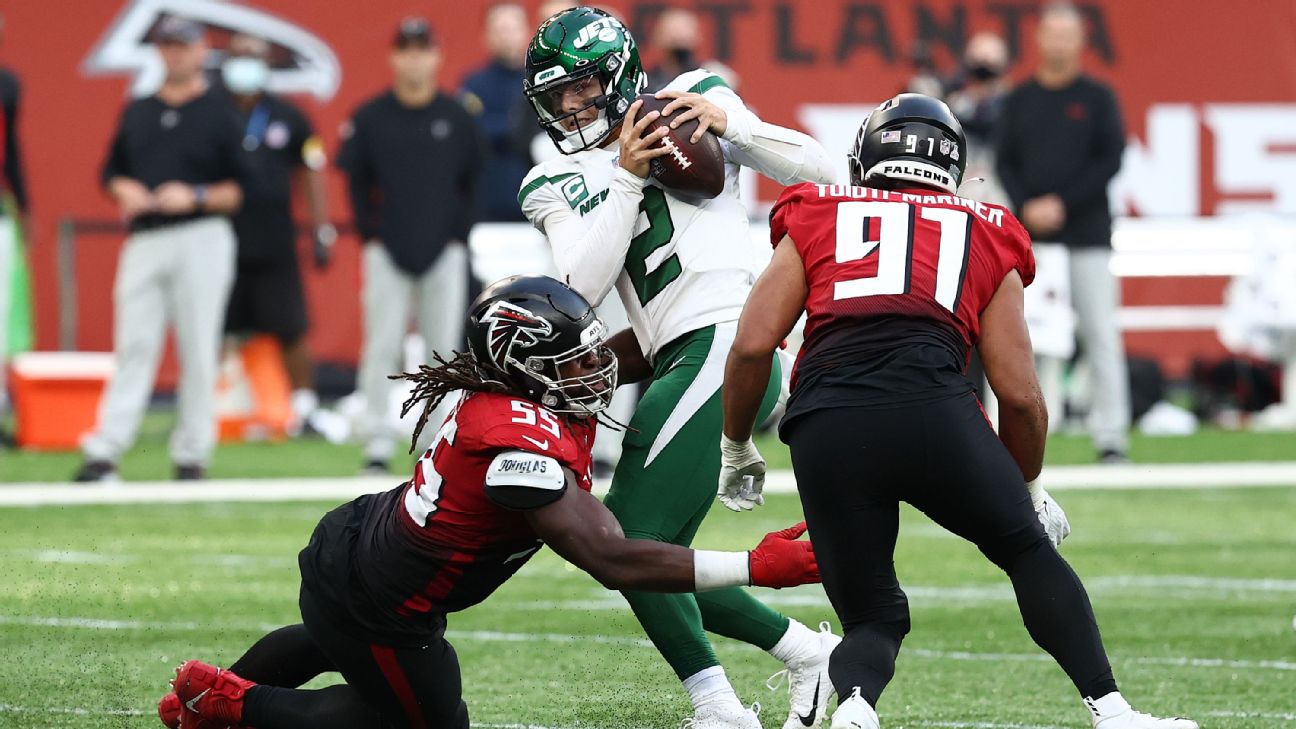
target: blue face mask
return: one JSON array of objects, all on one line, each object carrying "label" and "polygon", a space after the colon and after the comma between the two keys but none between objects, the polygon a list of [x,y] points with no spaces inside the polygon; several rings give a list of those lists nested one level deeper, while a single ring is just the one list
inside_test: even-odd
[{"label": "blue face mask", "polygon": [[227,89],[234,94],[245,95],[251,95],[261,92],[266,86],[270,71],[266,62],[262,59],[250,57],[232,57],[225,60],[221,68],[222,78]]}]

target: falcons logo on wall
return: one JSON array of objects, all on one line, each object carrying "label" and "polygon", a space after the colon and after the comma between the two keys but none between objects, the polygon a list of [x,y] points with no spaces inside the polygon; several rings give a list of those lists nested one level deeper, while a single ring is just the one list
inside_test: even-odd
[{"label": "falcons logo on wall", "polygon": [[487,338],[488,352],[491,359],[498,366],[503,366],[512,356],[513,348],[520,344],[524,347],[530,347],[541,341],[551,339],[554,333],[552,325],[548,320],[537,316],[522,307],[503,301],[498,301],[483,316],[481,320],[487,327]]}]

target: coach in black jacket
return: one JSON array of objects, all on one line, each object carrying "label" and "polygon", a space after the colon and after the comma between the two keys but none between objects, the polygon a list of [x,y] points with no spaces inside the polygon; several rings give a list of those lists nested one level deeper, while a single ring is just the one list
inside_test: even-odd
[{"label": "coach in black jacket", "polygon": [[393,86],[362,105],[353,116],[339,155],[338,166],[347,173],[356,226],[364,242],[363,265],[364,340],[357,383],[367,402],[365,472],[385,475],[397,442],[387,421],[390,373],[399,372],[403,341],[412,305],[429,357],[433,351],[446,355],[461,345],[463,313],[467,306],[467,241],[472,222],[482,151],[474,120],[457,100],[437,87],[437,77],[442,55],[430,25],[423,18],[407,18],[398,25],[391,52]]},{"label": "coach in black jacket", "polygon": [[[1036,242],[1062,243],[1068,249],[1071,299],[1077,315],[1078,332],[1096,379],[1089,427],[1102,462],[1125,462],[1130,418],[1127,373],[1122,341],[1116,319],[1120,295],[1118,285],[1110,271],[1112,222],[1107,186],[1120,168],[1124,145],[1124,133],[1116,98],[1108,86],[1082,73],[1081,62],[1085,41],[1083,20],[1072,6],[1059,4],[1044,9],[1039,28],[1040,65],[1034,77],[1014,89],[1003,104],[996,166],[1002,184],[1019,217]],[[1040,370],[1053,421],[1060,423],[1062,362],[1041,357]]]}]

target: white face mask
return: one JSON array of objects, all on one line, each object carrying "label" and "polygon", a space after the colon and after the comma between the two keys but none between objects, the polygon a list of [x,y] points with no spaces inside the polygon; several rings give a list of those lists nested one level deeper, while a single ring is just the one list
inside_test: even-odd
[{"label": "white face mask", "polygon": [[270,70],[266,62],[260,58],[248,57],[232,57],[225,60],[222,66],[222,78],[227,89],[234,94],[245,95],[251,95],[261,92],[265,87],[269,76]]}]

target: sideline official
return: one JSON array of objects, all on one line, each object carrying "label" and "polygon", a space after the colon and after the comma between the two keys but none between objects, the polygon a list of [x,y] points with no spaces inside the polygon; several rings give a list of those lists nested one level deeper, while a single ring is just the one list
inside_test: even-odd
[{"label": "sideline official", "polygon": [[337,163],[348,175],[355,223],[363,241],[364,340],[357,385],[367,401],[364,471],[385,474],[397,440],[387,422],[390,387],[388,376],[398,370],[412,302],[427,351],[446,354],[461,344],[463,312],[467,305],[467,240],[475,204],[475,192],[482,154],[473,119],[458,101],[436,87],[441,54],[430,26],[423,18],[406,18],[397,28],[390,57],[394,75],[393,86],[360,107],[354,114]]},{"label": "sideline official", "polygon": [[308,326],[307,310],[297,252],[292,206],[293,181],[302,187],[312,223],[315,265],[327,267],[336,233],[328,223],[324,172],[326,159],[321,142],[306,116],[292,102],[264,91],[270,74],[269,45],[264,39],[240,33],[231,38],[227,57],[222,66],[222,80],[243,123],[242,147],[251,176],[244,186],[244,204],[232,221],[238,241],[237,269],[224,330],[233,335],[264,333],[276,337],[281,342],[284,363],[292,388],[293,432],[300,432],[318,406],[313,380],[313,366],[305,339]]},{"label": "sideline official", "polygon": [[115,480],[117,460],[133,443],[153,389],[167,324],[172,323],[181,367],[176,426],[169,445],[177,479],[201,479],[214,447],[216,432],[214,399],[222,321],[235,263],[235,238],[227,216],[238,210],[242,198],[240,181],[246,179],[241,156],[241,128],[228,102],[210,89],[203,74],[208,48],[201,27],[188,20],[168,16],[159,26],[154,39],[167,71],[163,85],[155,95],[130,102],[123,113],[102,173],[103,183],[132,231],[124,245],[114,287],[114,347],[117,369],[101,403],[97,428],[83,443],[85,461],[76,476],[77,481]]}]

